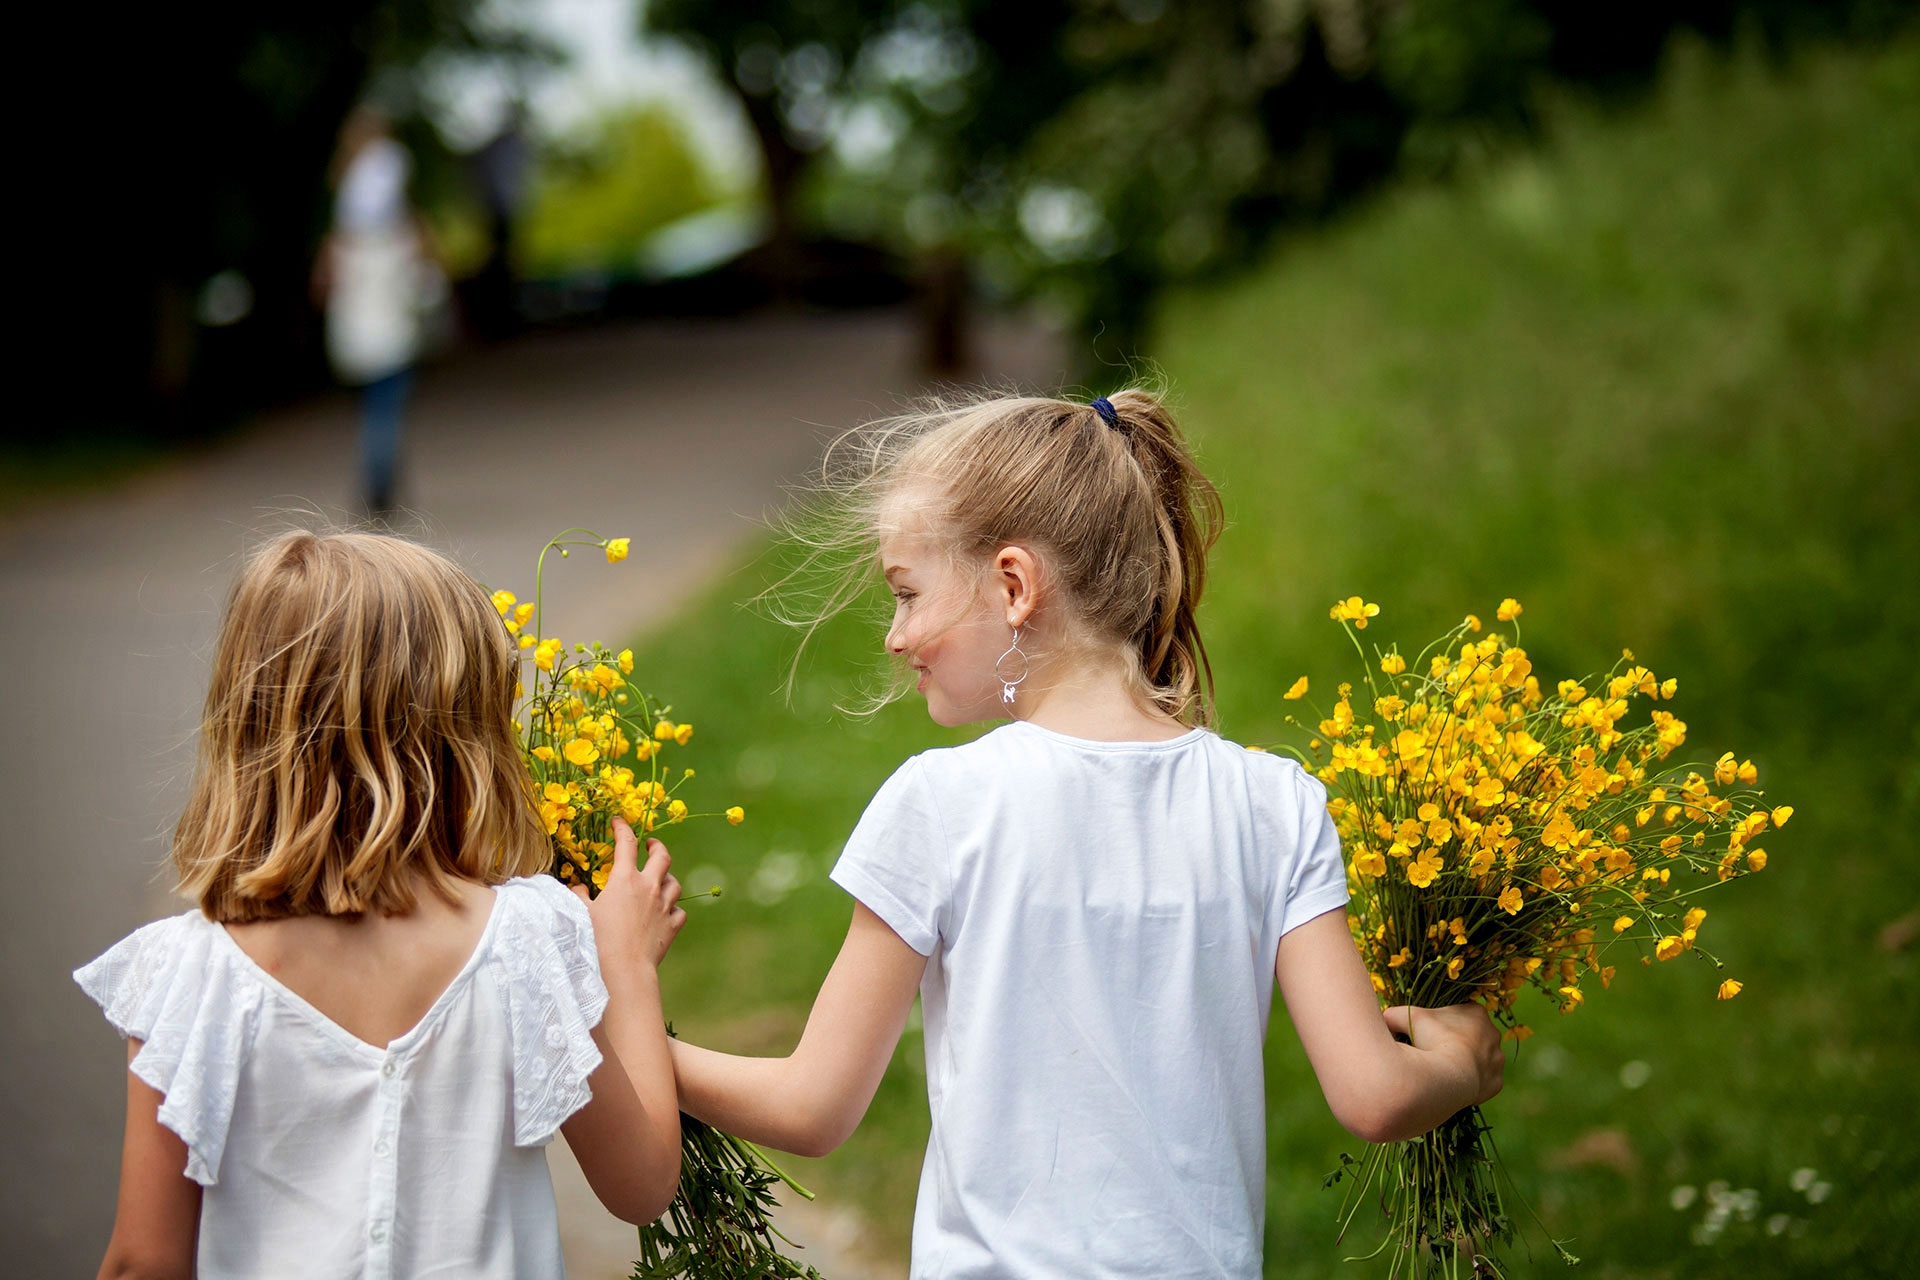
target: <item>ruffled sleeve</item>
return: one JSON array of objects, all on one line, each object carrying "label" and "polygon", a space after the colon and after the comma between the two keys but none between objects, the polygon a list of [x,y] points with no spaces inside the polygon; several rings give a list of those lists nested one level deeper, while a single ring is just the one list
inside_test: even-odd
[{"label": "ruffled sleeve", "polygon": [[591,1032],[600,1022],[609,998],[599,972],[591,922],[585,904],[557,881],[542,875],[501,884],[496,909],[505,911],[496,945],[504,973],[514,1084],[514,1142],[521,1147],[548,1143],[562,1123],[591,1099],[588,1079],[603,1059]]},{"label": "ruffled sleeve", "polygon": [[132,1073],[164,1096],[157,1119],[181,1138],[189,1150],[185,1174],[204,1187],[216,1185],[243,1062],[251,1049],[262,998],[260,986],[238,971],[217,933],[221,927],[194,910],[143,927],[73,975],[121,1035],[144,1041],[129,1067]]}]

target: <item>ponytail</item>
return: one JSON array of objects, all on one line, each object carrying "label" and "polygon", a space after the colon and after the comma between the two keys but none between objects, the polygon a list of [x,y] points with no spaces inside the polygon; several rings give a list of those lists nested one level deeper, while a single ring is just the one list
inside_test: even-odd
[{"label": "ponytail", "polygon": [[1156,707],[1177,718],[1211,726],[1215,714],[1212,671],[1196,615],[1204,588],[1207,556],[1225,521],[1219,493],[1197,466],[1170,414],[1158,398],[1144,391],[1128,390],[1106,399],[1117,420],[1113,428],[1125,441],[1144,485],[1144,496],[1154,513],[1159,555],[1152,606],[1144,623],[1128,639]]}]

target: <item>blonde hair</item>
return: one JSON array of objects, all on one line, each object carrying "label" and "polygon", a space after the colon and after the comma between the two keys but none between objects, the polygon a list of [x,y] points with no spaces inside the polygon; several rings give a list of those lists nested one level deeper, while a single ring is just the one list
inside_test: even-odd
[{"label": "blonde hair", "polygon": [[[1110,395],[1113,426],[1091,405],[1051,398],[1007,396],[929,402],[913,412],[849,432],[829,447],[816,497],[786,523],[803,555],[773,594],[789,598],[778,614],[810,634],[861,594],[888,495],[925,483],[930,498],[929,523],[958,558],[977,559],[1008,543],[1025,543],[1042,558],[1048,581],[1084,633],[1121,646],[1140,695],[1161,711],[1189,723],[1213,724],[1212,674],[1197,618],[1208,554],[1224,523],[1219,493],[1198,468],[1171,413],[1155,393],[1133,388]],[[804,591],[815,571],[829,564],[845,567],[793,609],[793,588]]]},{"label": "blonde hair", "polygon": [[451,898],[456,878],[490,884],[545,868],[548,857],[512,724],[518,656],[485,591],[444,557],[401,538],[376,534],[292,532],[276,537],[250,557],[232,588],[214,658],[192,793],[175,832],[171,854],[181,892],[196,899],[207,917],[224,922],[293,916],[404,912],[414,907],[419,882]]}]

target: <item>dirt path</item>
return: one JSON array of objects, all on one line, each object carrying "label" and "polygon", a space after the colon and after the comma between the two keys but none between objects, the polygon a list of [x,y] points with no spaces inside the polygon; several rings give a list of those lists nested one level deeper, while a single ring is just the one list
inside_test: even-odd
[{"label": "dirt path", "polygon": [[[0,589],[18,633],[9,729],[0,738],[7,883],[0,935],[0,1025],[7,1029],[0,1193],[11,1274],[56,1277],[92,1273],[111,1225],[125,1080],[120,1044],[68,974],[140,923],[178,909],[160,875],[167,829],[182,800],[217,609],[238,556],[266,531],[346,514],[355,492],[354,405],[339,395],[276,413],[221,448],[0,523]],[[415,530],[492,586],[530,587],[531,554],[548,535],[573,523],[638,535],[632,562],[567,584],[588,565],[562,565],[552,629],[564,636],[630,637],[655,624],[731,558],[789,479],[810,463],[823,432],[892,408],[916,387],[911,329],[903,315],[875,314],[662,324],[536,337],[430,371],[421,381],[409,422],[407,491]],[[574,1280],[626,1275],[632,1232],[597,1209],[561,1155],[554,1163]],[[1011,326],[982,334],[983,376],[1046,388],[1063,375],[1053,342]],[[859,1227],[831,1209],[809,1209],[790,1222],[830,1280],[876,1275],[844,1250]]]}]

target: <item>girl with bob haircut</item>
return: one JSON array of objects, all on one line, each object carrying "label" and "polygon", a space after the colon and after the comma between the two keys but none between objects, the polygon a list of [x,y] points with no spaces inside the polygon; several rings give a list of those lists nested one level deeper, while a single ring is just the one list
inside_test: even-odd
[{"label": "girl with bob haircut", "polygon": [[[803,518],[811,566],[863,545],[896,600],[885,644],[943,726],[1011,718],[972,743],[912,757],[880,789],[845,846],[831,877],[854,897],[852,924],[794,1052],[783,1058],[738,1058],[675,1041],[671,1049],[685,1111],[752,1141],[811,1156],[834,1149],[859,1123],[919,994],[932,1125],[914,1221],[911,1275],[931,1277],[1256,1277],[1260,1275],[1266,1170],[1262,1047],[1275,980],[1335,1116],[1367,1141],[1412,1137],[1501,1088],[1499,1034],[1479,1006],[1381,1011],[1345,921],[1346,875],[1322,785],[1289,759],[1235,747],[1212,731],[1211,677],[1197,612],[1222,505],[1157,396],[1133,389],[1087,403],[1011,397],[936,406],[843,439],[828,455],[824,503]],[[861,585],[841,578],[806,624],[853,600]]]},{"label": "girl with bob haircut", "polygon": [[101,1276],[556,1276],[564,1269],[544,1144],[563,1132],[605,1207],[635,1224],[657,1217],[677,1186],[681,1137],[655,969],[684,920],[663,848],[638,868],[629,831],[607,888],[593,909],[541,872],[549,858],[512,727],[518,656],[485,591],[442,556],[400,538],[363,533],[287,532],[258,549],[239,573],[220,629],[191,796],[176,831],[171,860],[194,909],[140,929],[74,975],[130,1046],[126,1132],[116,1221]]}]

